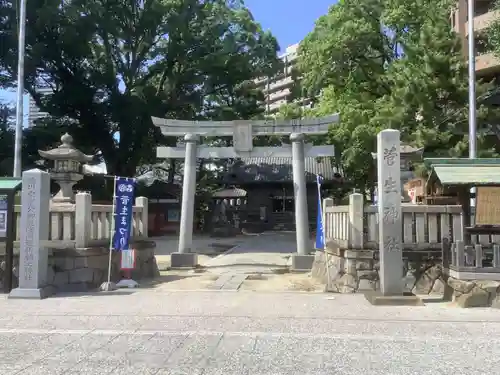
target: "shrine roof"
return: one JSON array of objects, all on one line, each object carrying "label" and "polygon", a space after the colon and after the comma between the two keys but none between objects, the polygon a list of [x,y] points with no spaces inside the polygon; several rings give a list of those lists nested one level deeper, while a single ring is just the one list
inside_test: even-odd
[{"label": "shrine roof", "polygon": [[431,166],[436,165],[500,165],[500,158],[476,158],[472,159],[466,158],[424,158],[424,163]]},{"label": "shrine roof", "polygon": [[[228,175],[232,181],[239,183],[262,182],[293,182],[292,165],[292,158],[270,157],[255,157],[253,158],[243,158],[236,161],[234,165],[230,168]],[[316,183],[316,175],[321,175],[325,182],[334,181],[339,179],[335,175],[337,172],[331,163],[330,157],[307,157],[305,161],[306,181],[310,183]]]},{"label": "shrine roof", "polygon": [[18,190],[18,189],[22,183],[22,179],[18,178],[13,178],[8,177],[4,178],[0,178],[0,190],[10,190],[10,191],[14,190]]},{"label": "shrine roof", "polygon": [[446,164],[432,164],[432,172],[429,180],[438,179],[442,185],[460,185],[483,186],[500,186],[500,163],[492,164],[459,163],[451,164]]}]

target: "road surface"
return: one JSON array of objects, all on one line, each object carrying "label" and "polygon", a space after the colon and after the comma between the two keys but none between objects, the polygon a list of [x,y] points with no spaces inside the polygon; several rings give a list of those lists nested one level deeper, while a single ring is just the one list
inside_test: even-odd
[{"label": "road surface", "polygon": [[469,375],[498,373],[498,363],[500,356],[500,315],[497,310],[453,308],[443,304],[433,304],[423,307],[372,307],[359,295],[336,295],[326,294],[231,292],[225,291],[168,292],[151,289],[111,294],[61,296],[41,301],[0,299],[0,374],[57,375],[96,374],[150,374],[205,375],[226,374],[273,375],[280,374],[399,375],[412,374]]}]

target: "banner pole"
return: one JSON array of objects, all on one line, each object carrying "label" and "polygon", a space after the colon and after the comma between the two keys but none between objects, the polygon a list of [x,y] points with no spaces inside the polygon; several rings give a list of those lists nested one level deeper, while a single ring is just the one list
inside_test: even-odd
[{"label": "banner pole", "polygon": [[109,251],[108,270],[108,277],[107,281],[109,286],[111,276],[112,257],[113,245],[113,240],[115,228],[114,229],[115,221],[115,217],[114,219],[115,214],[116,198],[116,175],[114,179],[113,194],[113,200],[111,222],[112,220],[110,235]]},{"label": "banner pole", "polygon": [[320,178],[318,175],[317,178],[318,202],[318,211],[319,209],[318,215],[321,219],[320,222],[321,226],[321,230],[323,238],[322,242],[323,248],[323,252],[325,261],[326,269],[327,276],[326,291],[329,291],[330,279],[330,274],[329,265],[328,254],[326,250],[326,242],[325,221],[324,208],[322,204],[321,189]]}]

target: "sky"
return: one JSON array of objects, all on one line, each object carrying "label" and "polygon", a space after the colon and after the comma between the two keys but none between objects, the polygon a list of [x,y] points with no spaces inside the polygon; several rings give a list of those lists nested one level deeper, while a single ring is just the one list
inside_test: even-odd
[{"label": "sky", "polygon": [[[277,39],[281,49],[281,53],[285,51],[286,47],[299,42],[314,28],[315,21],[321,16],[327,13],[329,7],[337,1],[331,0],[245,0],[245,4],[252,12],[255,20],[259,22],[265,30],[270,30]],[[15,102],[15,92],[7,92],[0,89],[0,101]],[[24,111],[26,115],[28,101],[27,96],[24,101]]]},{"label": "sky", "polygon": [[300,42],[309,32],[313,30],[315,21],[321,16],[327,13],[329,7],[337,1],[331,0],[244,0],[246,5],[252,12],[255,20],[261,24],[263,28],[272,32],[279,42],[282,52],[284,52],[287,46]]}]

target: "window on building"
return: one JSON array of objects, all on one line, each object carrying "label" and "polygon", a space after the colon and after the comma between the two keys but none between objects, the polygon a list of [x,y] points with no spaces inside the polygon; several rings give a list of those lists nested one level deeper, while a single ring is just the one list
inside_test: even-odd
[{"label": "window on building", "polygon": [[272,208],[274,213],[285,212],[294,212],[295,208],[294,199],[291,197],[285,197],[281,196],[283,197],[273,197],[272,202]]}]

